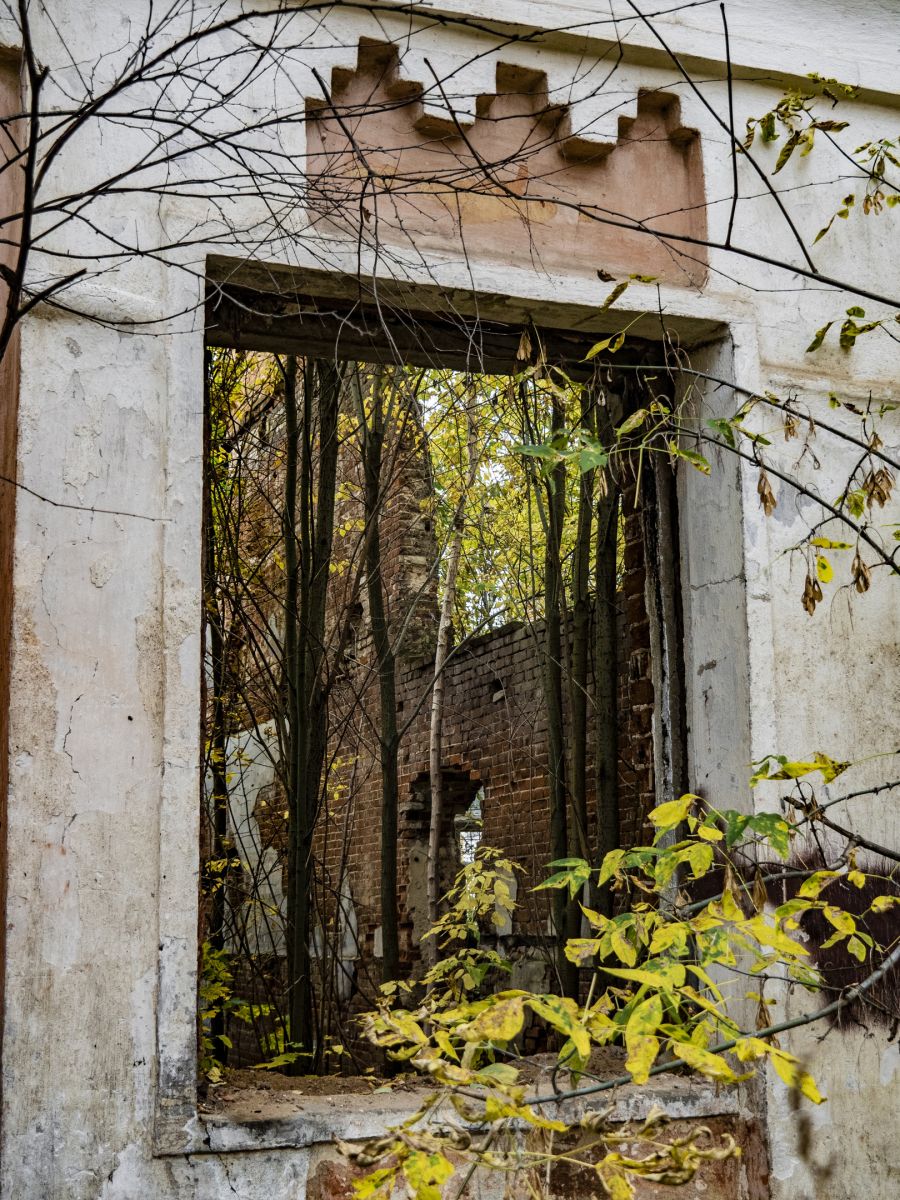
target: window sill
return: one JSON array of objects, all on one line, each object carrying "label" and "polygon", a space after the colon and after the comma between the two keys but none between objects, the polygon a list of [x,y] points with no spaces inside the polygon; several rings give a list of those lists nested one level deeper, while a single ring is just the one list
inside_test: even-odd
[{"label": "window sill", "polygon": [[[158,1145],[157,1154],[237,1153],[262,1150],[299,1149],[332,1143],[334,1139],[359,1140],[383,1135],[387,1129],[410,1118],[431,1089],[406,1089],[393,1093],[312,1096],[286,1091],[275,1092],[262,1089],[239,1089],[225,1103],[200,1108],[191,1120],[180,1126],[180,1137],[171,1128],[164,1144]],[[674,1078],[653,1080],[643,1087],[628,1086],[567,1103],[567,1117],[588,1110],[603,1110],[614,1104],[609,1120],[616,1123],[644,1120],[654,1105],[661,1107],[672,1120],[700,1119],[743,1115],[743,1108],[738,1091],[716,1090],[702,1081]]]}]

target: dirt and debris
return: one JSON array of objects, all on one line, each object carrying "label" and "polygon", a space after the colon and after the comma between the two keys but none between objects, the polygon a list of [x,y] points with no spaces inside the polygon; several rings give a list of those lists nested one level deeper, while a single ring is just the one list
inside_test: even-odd
[{"label": "dirt and debris", "polygon": [[[261,1101],[273,1093],[291,1093],[295,1096],[316,1097],[337,1097],[351,1095],[382,1095],[408,1093],[435,1086],[428,1077],[413,1073],[406,1073],[386,1078],[373,1073],[366,1075],[340,1075],[336,1074],[292,1076],[278,1072],[249,1068],[226,1069],[221,1081],[208,1084],[200,1111],[209,1112],[217,1111],[250,1094],[258,1094]],[[557,1060],[556,1054],[548,1053],[515,1060],[523,1085],[549,1084]],[[617,1047],[596,1048],[586,1069],[592,1077],[606,1080],[620,1075],[624,1068],[625,1051]],[[557,1077],[557,1086],[561,1089],[570,1086],[569,1072],[562,1070]]]},{"label": "dirt and debris", "polygon": [[251,1093],[260,1094],[260,1100],[273,1093],[291,1093],[296,1096],[321,1097],[399,1093],[430,1086],[430,1080],[419,1075],[405,1074],[386,1078],[376,1075],[339,1075],[335,1074],[292,1076],[278,1072],[249,1068],[225,1069],[222,1081],[207,1084],[206,1093],[200,1107],[203,1112],[212,1112],[228,1106],[237,1099]]}]

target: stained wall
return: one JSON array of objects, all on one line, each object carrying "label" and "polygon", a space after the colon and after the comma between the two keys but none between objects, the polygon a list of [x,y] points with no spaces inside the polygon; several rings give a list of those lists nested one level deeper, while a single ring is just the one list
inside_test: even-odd
[{"label": "stained wall", "polygon": [[[355,72],[360,38],[401,41],[408,80],[428,80],[425,57],[469,98],[496,92],[497,61],[545,72],[554,90],[622,58],[615,88],[635,99],[643,89],[678,94],[684,126],[698,130],[710,242],[705,278],[633,285],[617,316],[599,311],[612,285],[596,276],[606,263],[542,266],[517,255],[467,260],[452,243],[434,248],[425,265],[407,246],[379,254],[372,238],[309,228],[298,188],[274,217],[249,194],[211,205],[198,186],[114,196],[93,210],[101,228],[121,240],[137,227],[168,249],[156,256],[100,258],[97,231],[71,220],[47,235],[55,255],[35,256],[32,283],[73,253],[90,269],[66,291],[66,304],[38,306],[21,325],[17,466],[19,481],[56,505],[20,491],[15,518],[8,806],[2,1190],[12,1200],[178,1200],[260,1195],[298,1200],[331,1132],[365,1133],[385,1115],[341,1112],[263,1132],[235,1118],[213,1139],[196,1106],[195,1075],[200,669],[200,563],[204,285],[208,272],[237,276],[250,259],[258,282],[386,293],[397,287],[474,316],[614,333],[626,323],[652,338],[663,309],[671,333],[710,373],[756,391],[798,389],[815,414],[827,414],[830,391],[863,405],[870,394],[896,398],[895,344],[885,336],[808,356],[809,334],[860,301],[872,316],[891,316],[895,273],[888,215],[851,218],[814,249],[818,271],[849,286],[830,291],[804,267],[795,231],[809,241],[836,210],[833,182],[847,167],[818,150],[775,178],[793,229],[745,156],[737,160],[740,203],[727,250],[735,163],[725,131],[688,85],[656,35],[686,68],[716,112],[727,112],[725,49],[719,7],[673,8],[651,29],[616,0],[609,16],[579,0],[566,6],[498,0],[491,9],[461,0],[444,22],[340,8],[329,21],[294,31],[277,80],[304,103],[337,68]],[[782,491],[774,518],[761,514],[755,467],[716,455],[710,480],[688,471],[680,481],[689,775],[692,788],[734,806],[779,807],[777,787],[749,796],[746,764],[776,750],[800,757],[820,747],[835,757],[865,759],[844,782],[856,789],[881,778],[876,754],[894,747],[899,686],[895,594],[878,578],[858,609],[836,587],[813,623],[798,603],[803,581],[792,548],[805,529],[805,501]],[[800,1200],[889,1193],[897,1172],[897,1051],[883,1030],[868,1028],[783,1043],[804,1052],[829,1102],[813,1116],[813,1151],[778,1079],[769,1079],[756,1107],[769,1131],[772,1196]],[[896,16],[874,0],[854,4],[727,0],[736,120],[761,114],[812,71],[863,86],[852,112],[852,145],[886,135],[897,115]],[[38,58],[78,82],[71,63],[98,62],[98,80],[126,55],[133,6],[71,2],[34,24]],[[114,136],[89,124],[57,162],[47,185],[58,199],[144,155],[147,142],[125,125]],[[896,808],[879,795],[853,802],[854,826],[897,846]],[[832,443],[828,467],[800,464],[810,485],[835,495],[854,461]],[[306,130],[301,121],[286,129],[279,164],[303,174]],[[658,260],[654,240],[625,255],[625,273],[643,273]],[[697,399],[704,415],[721,415],[726,402],[713,383]],[[204,163],[213,199],[234,163]],[[781,1012],[796,1013],[809,997],[784,993]],[[505,30],[524,27],[534,38],[509,47]],[[22,40],[4,17],[0,37],[12,49]],[[764,177],[771,181],[775,153],[758,149]],[[897,449],[896,416],[885,422],[886,444]],[[776,448],[791,467],[796,443]],[[275,93],[271,79],[249,101]]]}]

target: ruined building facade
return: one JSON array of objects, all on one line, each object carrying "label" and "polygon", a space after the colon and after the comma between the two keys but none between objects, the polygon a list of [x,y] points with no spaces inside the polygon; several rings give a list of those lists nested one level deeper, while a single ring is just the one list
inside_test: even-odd
[{"label": "ruined building facade", "polygon": [[[812,419],[859,431],[849,407],[897,401],[896,342],[882,329],[841,346],[843,321],[894,320],[896,210],[862,213],[865,185],[842,153],[893,135],[900,94],[895,59],[900,17],[884,0],[725,0],[725,5],[523,0],[307,5],[260,0],[162,7],[137,0],[50,0],[0,11],[4,289],[20,318],[1,360],[0,760],[3,1200],[325,1200],[346,1193],[332,1139],[371,1136],[410,1114],[404,1094],[292,1100],[243,1091],[213,1114],[197,1093],[197,1046],[204,484],[204,356],[208,345],[369,362],[388,345],[395,362],[433,356],[457,370],[509,371],[523,326],[545,328],[582,358],[597,339],[640,338],[689,397],[698,430],[734,410],[734,396],[797,395]],[[711,449],[709,477],[682,463],[654,530],[627,530],[621,708],[653,760],[633,762],[629,839],[648,804],[687,790],[742,814],[781,811],[780,783],[748,787],[748,765],[778,752],[799,760],[819,750],[853,765],[852,827],[871,841],[900,846],[895,792],[881,791],[900,698],[895,592],[880,569],[860,599],[837,571],[813,620],[801,604],[812,495],[839,497],[862,452],[819,425],[809,454],[758,419],[777,507],[760,504],[758,463]],[[891,1194],[898,1179],[900,1052],[888,1029],[850,1023],[830,1030],[789,1027],[781,1043],[814,1074],[828,1104],[799,1112],[784,1082],[769,1070],[751,1088],[649,1087],[639,1098],[736,1134],[746,1153],[709,1178],[708,1197],[834,1200]],[[534,734],[532,631],[505,629],[461,651],[451,665],[446,767],[465,798],[483,784],[486,840],[514,833],[530,869],[530,844],[515,789],[541,786],[543,765],[508,753]],[[786,139],[737,152],[747,126],[811,84],[810,73],[860,89],[832,115],[851,124],[773,174]],[[410,736],[403,768],[409,847],[419,842],[423,761]],[[360,862],[353,896],[373,959],[379,917]],[[789,1023],[810,1001],[787,983],[773,990],[776,1017]],[[403,703],[427,680],[428,666],[404,664]],[[884,443],[897,455],[896,411],[883,420]],[[677,587],[655,568],[666,552],[677,560]],[[415,928],[413,888],[407,887],[407,933]],[[610,1120],[635,1113],[620,1096]],[[858,202],[834,219],[851,185]],[[653,655],[643,659],[644,606]]]}]

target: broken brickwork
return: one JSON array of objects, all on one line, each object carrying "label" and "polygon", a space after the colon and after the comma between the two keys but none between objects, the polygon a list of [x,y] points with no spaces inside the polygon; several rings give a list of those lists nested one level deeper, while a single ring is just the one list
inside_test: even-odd
[{"label": "broken brickwork", "polygon": [[[547,895],[530,891],[548,872],[550,825],[546,715],[542,687],[543,624],[515,622],[466,641],[456,648],[446,669],[443,732],[443,753],[446,820],[441,878],[448,885],[459,862],[453,824],[481,792],[482,844],[501,850],[525,869],[518,880],[513,942],[540,950],[548,931]],[[377,721],[377,680],[369,665],[361,660],[342,693],[348,712],[331,753],[332,764],[319,838],[326,893],[350,895],[357,914],[360,958],[373,964],[378,958],[381,777],[372,723]],[[646,814],[654,804],[652,746],[653,687],[650,674],[650,636],[644,598],[645,573],[641,521],[632,486],[623,496],[624,563],[617,600],[620,844],[634,844],[643,838]],[[418,939],[428,925],[425,875],[429,820],[429,728],[433,654],[417,660],[408,655],[398,676],[398,724],[406,727],[400,747],[399,894],[402,954],[410,971],[416,968]],[[591,843],[597,840],[593,788],[588,795]],[[408,509],[413,540],[420,537],[421,512]],[[589,717],[588,780],[593,777],[593,720]],[[417,635],[417,618],[407,626],[414,644],[427,644],[427,635]],[[394,524],[394,546],[399,562],[404,560],[403,540]],[[349,710],[362,710],[369,720],[349,717]]]}]

